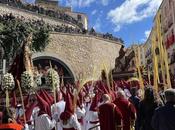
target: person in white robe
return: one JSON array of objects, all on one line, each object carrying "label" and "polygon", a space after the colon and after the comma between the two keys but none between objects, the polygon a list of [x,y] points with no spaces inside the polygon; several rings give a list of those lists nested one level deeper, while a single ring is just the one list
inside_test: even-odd
[{"label": "person in white robe", "polygon": [[67,92],[64,97],[65,99],[65,101],[66,103],[64,112],[61,113],[60,118],[60,122],[63,129],[64,130],[81,130],[81,127],[79,122],[78,121],[77,116],[75,112],[76,108],[75,110],[74,97],[73,97],[74,95],[68,92]]},{"label": "person in white robe", "polygon": [[77,106],[76,111],[77,118],[81,126],[81,130],[85,130],[84,122],[83,118],[84,119],[86,111],[85,110],[84,105],[81,107]]},{"label": "person in white robe", "polygon": [[38,115],[38,117],[36,117],[35,122],[35,130],[51,130],[56,126],[56,122],[58,118],[58,116],[57,115],[53,116],[53,119],[51,119],[50,114],[51,114],[50,107],[47,102],[43,99],[36,93],[38,103],[38,107],[40,108]]},{"label": "person in white robe", "polygon": [[[87,130],[91,129],[89,128],[94,128],[91,130],[100,130],[99,123],[98,112],[98,108],[99,98],[97,94],[96,94],[94,98],[93,97],[92,102],[88,112],[86,114],[86,119],[88,122],[86,129]],[[96,127],[97,126],[99,127]]]},{"label": "person in white robe", "polygon": [[55,127],[56,123],[55,119],[53,119],[51,120],[48,114],[43,114],[39,116],[35,119],[35,130],[51,130]]},{"label": "person in white robe", "polygon": [[51,108],[51,112],[52,116],[56,114],[58,115],[57,128],[57,130],[62,130],[62,128],[60,124],[60,116],[63,111],[64,113],[65,108],[65,104],[66,104],[62,97],[62,95],[60,91],[59,94],[57,96],[57,103],[52,105]]},{"label": "person in white robe", "polygon": [[[64,130],[82,130],[81,127],[80,123],[78,122],[77,115],[75,114],[73,115],[66,112],[64,112],[61,114],[61,118],[60,123],[63,129]],[[68,119],[64,118],[67,117],[68,117]]]}]

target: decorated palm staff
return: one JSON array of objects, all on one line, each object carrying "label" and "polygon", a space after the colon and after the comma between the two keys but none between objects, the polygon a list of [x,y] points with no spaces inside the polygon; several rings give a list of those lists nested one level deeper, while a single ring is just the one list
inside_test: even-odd
[{"label": "decorated palm staff", "polygon": [[60,89],[59,88],[60,83],[60,79],[58,73],[52,68],[51,61],[50,64],[50,69],[48,71],[46,78],[46,84],[53,90],[54,98],[54,104],[56,104],[56,90]]},{"label": "decorated palm staff", "polygon": [[112,76],[108,76],[108,71],[107,66],[104,62],[103,65],[102,75],[104,75],[105,79],[102,78],[102,81],[105,80],[107,87],[108,92],[112,89],[111,86],[109,78]]},{"label": "decorated palm staff", "polygon": [[[135,58],[136,66],[138,74],[139,84],[140,84],[140,88],[142,91],[142,93],[144,93],[144,87],[143,78],[141,72],[141,61],[140,52],[140,48],[138,47],[135,51],[136,57]],[[143,94],[140,96],[142,96],[143,99]]]},{"label": "decorated palm staff", "polygon": [[114,80],[113,79],[112,70],[110,70],[109,75],[109,80],[110,86],[112,91],[115,91],[116,90]]},{"label": "decorated palm staff", "polygon": [[[53,91],[54,98],[54,102],[55,108],[56,108],[56,91],[59,89],[60,85],[59,87],[60,83],[60,79],[58,73],[52,68],[51,61],[50,62],[50,68],[47,73],[46,79],[46,83]],[[54,110],[56,111],[58,109]],[[57,130],[57,125],[56,128]]]},{"label": "decorated palm staff", "polygon": [[5,74],[4,74],[2,82],[2,90],[5,91],[6,95],[6,107],[9,108],[9,91],[13,90],[15,86],[15,84],[14,79],[12,74],[8,73],[7,73]]}]

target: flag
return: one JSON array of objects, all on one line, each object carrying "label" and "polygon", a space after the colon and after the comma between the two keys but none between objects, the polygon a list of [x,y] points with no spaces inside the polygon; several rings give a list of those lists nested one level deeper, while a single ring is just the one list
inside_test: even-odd
[{"label": "flag", "polygon": [[16,56],[9,70],[8,69],[8,73],[11,73],[13,76],[15,80],[15,86],[17,86],[17,80],[20,81],[21,81],[21,74],[25,71],[24,60],[23,62],[24,54],[24,44],[21,49],[20,50],[20,51]]}]

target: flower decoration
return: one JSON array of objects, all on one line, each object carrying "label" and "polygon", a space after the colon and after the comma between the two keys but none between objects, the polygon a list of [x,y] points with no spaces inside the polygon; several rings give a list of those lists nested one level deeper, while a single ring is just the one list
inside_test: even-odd
[{"label": "flower decoration", "polygon": [[2,85],[2,90],[11,90],[15,87],[15,83],[13,75],[11,73],[7,73],[3,76]]},{"label": "flower decoration", "polygon": [[25,89],[30,89],[34,87],[34,81],[32,73],[31,73],[28,71],[24,71],[21,76],[21,86]]},{"label": "flower decoration", "polygon": [[41,77],[42,76],[38,75],[34,77],[34,82],[35,80],[36,85],[40,86],[42,84]]},{"label": "flower decoration", "polygon": [[54,69],[50,68],[48,71],[46,78],[46,84],[50,87],[56,87],[54,88],[58,87],[58,86],[60,82],[59,75],[58,74]]}]

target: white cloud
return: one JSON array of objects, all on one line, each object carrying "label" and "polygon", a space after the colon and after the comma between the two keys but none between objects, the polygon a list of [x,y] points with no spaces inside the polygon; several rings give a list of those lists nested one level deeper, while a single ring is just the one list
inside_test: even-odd
[{"label": "white cloud", "polygon": [[99,16],[96,20],[95,25],[93,27],[97,32],[101,32],[101,22]]},{"label": "white cloud", "polygon": [[151,30],[146,30],[145,33],[145,38],[148,38],[150,34]]},{"label": "white cloud", "polygon": [[66,1],[66,5],[68,6],[77,7],[86,7],[91,6],[89,5],[95,2],[95,0],[68,0],[70,1]]},{"label": "white cloud", "polygon": [[95,3],[95,0],[80,0],[81,2],[81,6],[87,7],[85,6],[90,6],[90,3],[91,5],[94,1]]},{"label": "white cloud", "polygon": [[134,23],[142,20],[149,17],[154,16],[162,1],[163,0],[125,0],[120,6],[115,8],[115,9],[109,11],[108,14],[107,18],[111,20],[111,22],[115,25],[117,29],[113,30],[119,31],[122,26],[125,25]]},{"label": "white cloud", "polygon": [[110,0],[98,0],[100,1],[94,0],[66,0],[66,5],[74,7],[88,7],[92,4],[95,3],[99,3],[103,5],[103,6],[107,6]]},{"label": "white cloud", "polygon": [[118,32],[121,28],[121,26],[117,25],[116,25],[114,29],[114,32]]},{"label": "white cloud", "polygon": [[95,15],[97,12],[96,8],[95,10],[92,11],[91,15]]},{"label": "white cloud", "polygon": [[103,6],[107,6],[109,2],[109,0],[101,0]]},{"label": "white cloud", "polygon": [[144,38],[141,39],[141,42],[145,42],[148,38],[151,32],[151,30],[146,30],[144,33]]}]

